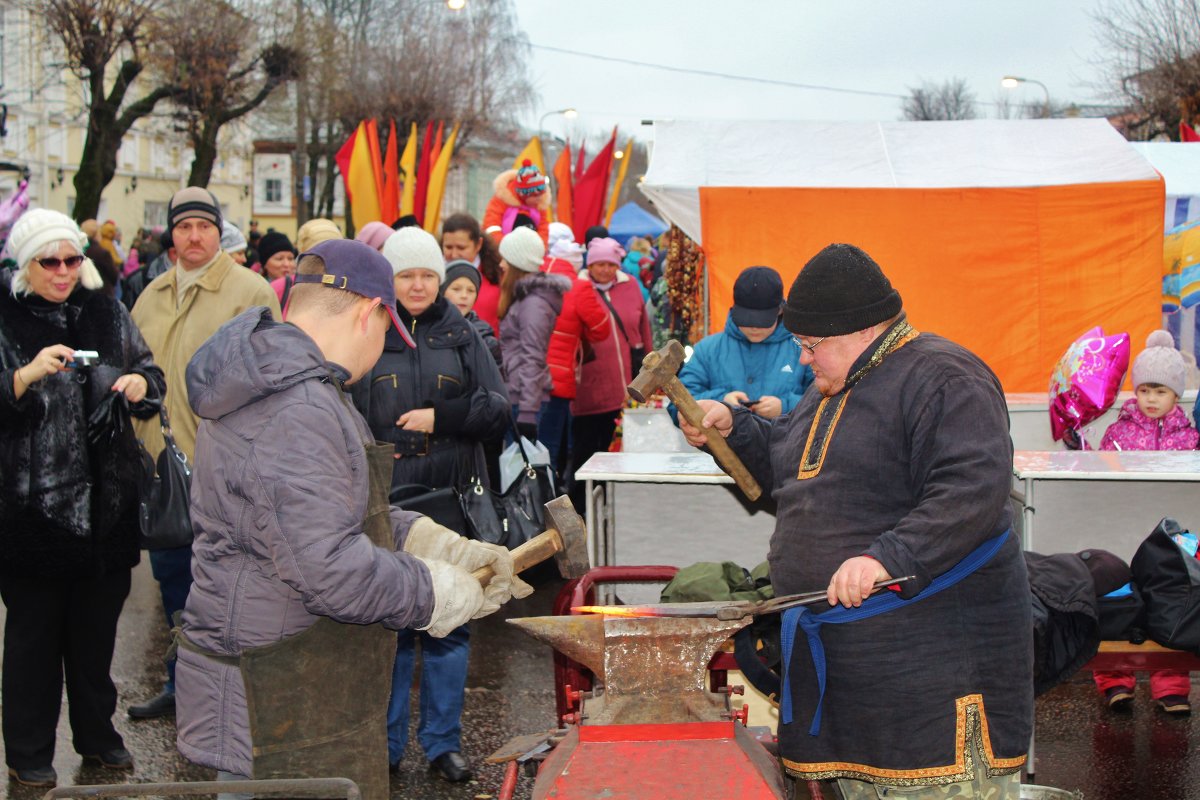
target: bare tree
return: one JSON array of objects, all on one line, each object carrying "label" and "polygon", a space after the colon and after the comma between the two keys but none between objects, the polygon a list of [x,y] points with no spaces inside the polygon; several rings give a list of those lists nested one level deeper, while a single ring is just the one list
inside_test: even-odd
[{"label": "bare tree", "polygon": [[954,78],[938,84],[925,81],[920,88],[910,88],[910,96],[903,101],[902,108],[903,118],[911,121],[944,120],[962,120],[973,119],[977,117],[975,94],[969,90],[966,79]]},{"label": "bare tree", "polygon": [[194,154],[187,185],[207,186],[217,157],[218,136],[222,126],[255,110],[280,86],[298,77],[301,67],[301,56],[290,44],[272,42],[257,51],[254,32],[259,30],[252,5],[240,8],[225,0],[192,0],[173,3],[160,14],[155,25],[158,48],[155,60],[165,79],[179,88],[173,99],[185,124]]},{"label": "bare tree", "polygon": [[[362,118],[378,118],[382,137],[389,121],[395,121],[402,149],[412,121],[422,125],[430,120],[460,121],[459,148],[477,131],[506,125],[535,101],[528,71],[529,45],[518,28],[511,0],[472,0],[462,11],[452,12],[442,3],[414,3],[409,0],[295,0],[296,13],[304,14],[303,40],[294,44],[306,57],[306,70],[289,102],[305,103],[304,116],[307,128],[306,173],[322,178],[305,213],[330,215],[333,201],[333,181],[337,179],[334,153]],[[295,121],[295,112],[279,114]]]},{"label": "bare tree", "polygon": [[74,214],[79,222],[98,214],[102,192],[116,173],[117,154],[124,136],[138,119],[150,114],[159,102],[174,95],[178,88],[161,82],[134,101],[127,101],[132,85],[144,71],[150,21],[157,9],[160,0],[30,0],[28,8],[43,19],[53,35],[60,39],[65,49],[67,66],[83,83],[87,108],[87,132],[74,183],[76,194]]},{"label": "bare tree", "polygon": [[1097,38],[1105,54],[1100,61],[1109,95],[1127,109],[1121,120],[1126,136],[1132,139],[1151,139],[1164,135],[1173,140],[1178,140],[1180,121],[1190,125],[1200,120],[1200,0],[1105,0],[1093,14]]}]

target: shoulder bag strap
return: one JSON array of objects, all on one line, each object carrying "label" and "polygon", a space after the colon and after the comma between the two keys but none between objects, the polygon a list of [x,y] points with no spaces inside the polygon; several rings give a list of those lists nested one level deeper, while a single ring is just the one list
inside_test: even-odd
[{"label": "shoulder bag strap", "polygon": [[607,291],[598,289],[597,292],[609,309],[619,330],[629,346],[633,347],[622,320],[620,316],[615,309],[608,296]]}]

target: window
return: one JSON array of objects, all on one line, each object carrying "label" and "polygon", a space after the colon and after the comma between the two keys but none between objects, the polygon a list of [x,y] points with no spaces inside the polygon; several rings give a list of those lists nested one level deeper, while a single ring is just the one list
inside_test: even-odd
[{"label": "window", "polygon": [[165,228],[167,224],[167,202],[159,201],[146,201],[144,205],[143,222],[143,227],[150,229],[156,227],[161,227]]},{"label": "window", "polygon": [[265,179],[265,199],[267,203],[278,203],[282,202],[282,181],[279,179]]}]

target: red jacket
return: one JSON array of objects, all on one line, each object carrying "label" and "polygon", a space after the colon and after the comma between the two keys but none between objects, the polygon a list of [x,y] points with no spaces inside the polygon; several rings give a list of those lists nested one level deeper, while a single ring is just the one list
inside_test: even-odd
[{"label": "red jacket", "polygon": [[500,297],[500,286],[489,281],[481,271],[480,276],[481,280],[475,305],[472,310],[492,327],[495,334],[499,338],[499,326],[498,305]]},{"label": "red jacket", "polygon": [[582,361],[581,336],[594,343],[604,341],[610,337],[613,327],[607,310],[590,282],[577,277],[575,267],[567,260],[547,256],[542,266],[542,272],[566,276],[572,280],[572,287],[565,296],[562,310],[557,318],[547,353],[547,361],[553,383],[551,393],[555,397],[571,399],[576,398],[576,382],[577,370]]},{"label": "red jacket", "polygon": [[[626,397],[626,389],[633,376],[630,347],[649,349],[654,347],[648,314],[639,283],[623,272],[618,271],[614,285],[607,291],[610,301],[620,317],[629,342],[614,323],[614,335],[595,346],[595,358],[583,366],[576,397],[572,404],[572,412],[576,416],[613,412],[622,408]],[[580,273],[581,279],[591,283],[587,269]]]}]

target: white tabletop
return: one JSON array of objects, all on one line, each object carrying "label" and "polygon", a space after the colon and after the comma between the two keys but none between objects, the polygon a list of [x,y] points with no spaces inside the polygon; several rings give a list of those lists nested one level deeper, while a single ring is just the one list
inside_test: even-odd
[{"label": "white tabletop", "polygon": [[1200,451],[1015,451],[1013,473],[1020,479],[1096,480],[1171,481],[1200,481]]},{"label": "white tabletop", "polygon": [[711,455],[700,451],[695,451],[688,453],[621,453],[603,452],[594,454],[574,475],[577,480],[638,482],[646,483],[725,484],[733,483],[732,479],[719,469]]}]

